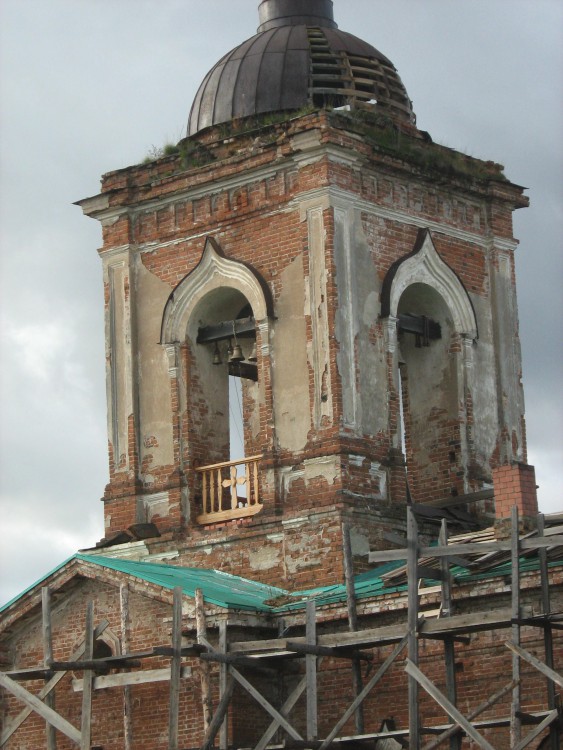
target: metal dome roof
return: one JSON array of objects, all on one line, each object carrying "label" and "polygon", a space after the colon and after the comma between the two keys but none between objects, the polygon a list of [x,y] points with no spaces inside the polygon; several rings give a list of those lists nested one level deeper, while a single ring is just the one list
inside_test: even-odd
[{"label": "metal dome roof", "polygon": [[333,107],[360,102],[376,104],[396,120],[414,122],[414,115],[410,100],[393,64],[373,46],[350,34],[339,30],[333,20],[331,0],[262,0],[259,7],[260,24],[257,34],[226,54],[208,73],[200,86],[193,103],[188,124],[188,135],[193,135],[205,128],[239,118],[273,112],[298,110],[308,105]]}]

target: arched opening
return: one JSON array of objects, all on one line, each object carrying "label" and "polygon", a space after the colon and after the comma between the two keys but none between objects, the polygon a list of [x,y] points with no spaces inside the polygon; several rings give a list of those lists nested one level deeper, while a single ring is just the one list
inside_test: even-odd
[{"label": "arched opening", "polygon": [[[188,340],[192,363],[190,370],[190,407],[200,407],[200,424],[193,445],[200,443],[201,462],[210,463],[239,459],[252,454],[254,449],[252,417],[257,394],[258,369],[257,362],[256,324],[251,306],[241,292],[233,288],[225,287],[210,292],[200,303],[194,312],[188,326]],[[197,398],[199,389],[201,400],[198,405]]]},{"label": "arched opening", "polygon": [[[121,654],[121,647],[119,639],[115,633],[110,628],[106,628],[103,634],[99,637],[94,639],[93,646],[93,659],[106,659]],[[107,674],[111,671],[111,666],[100,666],[95,673],[102,675]]]},{"label": "arched opening", "polygon": [[[264,402],[268,397],[269,374],[265,360],[269,355],[269,321],[273,315],[273,299],[267,283],[250,265],[226,257],[216,240],[207,236],[199,264],[173,289],[164,309],[161,332],[161,340],[175,364],[169,371],[175,382],[172,394],[172,408],[178,419],[178,442],[182,465],[188,476],[188,490],[193,498],[197,523],[213,523],[254,514],[262,509],[258,483],[258,462],[266,448],[265,439],[269,429],[264,416]],[[238,460],[230,461],[232,455],[239,451],[245,455]],[[263,384],[257,379],[260,371],[263,375]]]},{"label": "arched opening", "polygon": [[459,404],[458,361],[460,347],[451,312],[443,298],[435,289],[425,283],[413,283],[405,289],[400,298],[397,309],[399,354],[398,358],[403,448],[406,457],[408,484],[413,500],[423,502],[463,491],[463,469],[461,461],[460,413]]},{"label": "arched opening", "polygon": [[[400,397],[398,420],[391,425],[393,446],[403,445],[408,470],[408,487],[414,500],[421,503],[465,493],[469,477],[471,393],[467,380],[467,363],[471,345],[477,338],[477,319],[469,296],[460,279],[438,253],[428,230],[420,230],[412,252],[402,257],[391,266],[384,280],[382,290],[382,318],[391,318],[396,325],[389,326],[389,350],[393,379]],[[400,434],[396,431],[397,422],[401,425]]]},{"label": "arched opening", "polygon": [[241,291],[227,286],[211,290],[196,306],[188,323],[187,340],[189,355],[188,408],[190,450],[201,481],[198,489],[200,509],[198,520],[203,523],[217,521],[219,513],[231,518],[233,511],[241,516],[260,509],[257,499],[257,482],[253,482],[256,459],[261,454],[257,338],[256,323],[251,305]]}]

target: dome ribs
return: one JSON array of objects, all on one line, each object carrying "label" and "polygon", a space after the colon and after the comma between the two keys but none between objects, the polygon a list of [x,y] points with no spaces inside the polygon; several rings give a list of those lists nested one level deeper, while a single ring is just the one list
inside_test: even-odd
[{"label": "dome ribs", "polygon": [[[193,135],[208,127],[240,118],[275,112],[292,112],[308,106],[332,108],[346,105],[364,107],[380,106],[387,116],[398,121],[414,123],[415,118],[409,97],[393,64],[373,46],[351,34],[338,29],[332,18],[332,4],[327,0],[315,0],[312,6],[290,0],[262,0],[260,13],[263,22],[258,33],[224,56],[206,76],[197,93],[190,114],[187,135]],[[311,17],[288,12],[297,8],[306,8],[312,13]]]}]

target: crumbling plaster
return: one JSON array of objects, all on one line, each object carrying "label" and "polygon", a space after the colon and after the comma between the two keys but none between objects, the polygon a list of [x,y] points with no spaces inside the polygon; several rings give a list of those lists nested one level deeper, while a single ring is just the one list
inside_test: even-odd
[{"label": "crumbling plaster", "polygon": [[524,399],[521,378],[521,354],[518,333],[518,323],[516,297],[513,275],[513,255],[510,248],[501,247],[497,244],[491,253],[490,275],[491,279],[491,301],[497,380],[499,414],[498,419],[500,429],[503,433],[499,444],[501,461],[526,461],[525,446],[521,417],[524,412]]},{"label": "crumbling plaster", "polygon": [[338,371],[341,379],[343,426],[359,435],[374,435],[387,429],[388,421],[388,401],[386,391],[387,367],[384,343],[380,338],[374,342],[372,333],[379,314],[379,297],[381,285],[361,220],[361,213],[355,210],[352,200],[345,203],[341,198],[335,202],[335,252],[336,280],[338,292],[338,308],[336,314],[335,333],[338,346],[337,357]]},{"label": "crumbling plaster", "polygon": [[128,246],[113,249],[103,255],[103,276],[106,289],[105,335],[106,345],[106,390],[108,402],[108,437],[113,454],[114,470],[131,471],[129,451],[129,418],[134,412],[134,405],[136,398],[136,382],[133,376],[133,364],[135,357],[133,348],[134,326],[133,313],[131,302],[132,248]]},{"label": "crumbling plaster", "polygon": [[272,367],[275,374],[273,379],[276,438],[279,449],[298,452],[305,448],[311,425],[311,408],[309,390],[309,372],[307,358],[306,327],[304,314],[305,298],[305,283],[303,261],[303,255],[299,254],[284,269],[280,275],[280,291],[276,306],[276,319],[272,333]]},{"label": "crumbling plaster", "polygon": [[[159,343],[162,310],[169,295],[169,286],[145,268],[141,257],[137,256],[135,266],[135,280],[137,317],[143,324],[138,326],[136,353],[139,383],[139,416],[141,465],[148,461],[150,465],[160,466],[173,465],[174,455],[170,393],[170,382],[166,352]],[[145,476],[145,483],[149,481]]]}]

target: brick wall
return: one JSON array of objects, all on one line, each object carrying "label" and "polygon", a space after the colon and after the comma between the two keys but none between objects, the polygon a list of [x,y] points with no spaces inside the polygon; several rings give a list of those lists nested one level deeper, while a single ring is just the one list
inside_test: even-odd
[{"label": "brick wall", "polygon": [[[468,643],[455,643],[458,706],[465,715],[511,680],[511,653],[504,644],[512,637],[509,629],[471,633]],[[104,571],[105,580],[74,579],[75,585],[54,602],[52,618],[55,659],[65,660],[83,637],[86,601],[95,600],[95,623],[106,617],[115,636],[121,638],[121,618],[119,596],[120,575]],[[131,653],[170,643],[171,613],[170,591],[160,601],[152,584],[129,580],[129,648]],[[168,682],[131,686],[132,747],[147,750],[164,750],[167,746],[168,706]],[[377,732],[385,719],[393,718],[400,729],[408,727],[407,688],[404,651],[364,703],[365,732]],[[318,674],[319,735],[326,736],[353,698],[350,661],[325,657]],[[94,691],[92,707],[92,744],[111,750],[123,749],[123,689],[115,688]],[[2,647],[9,658],[9,667],[34,667],[42,661],[41,613],[23,608],[16,627],[2,635]],[[271,721],[257,703],[237,684],[229,714],[230,741],[237,747],[254,745]],[[183,660],[193,668],[192,677],[182,681],[180,700],[180,748],[196,748],[203,739],[201,689],[197,658]],[[457,588],[455,594],[458,613],[487,611],[510,605],[509,591],[502,579],[491,579]],[[360,628],[404,623],[406,615],[406,593],[401,592],[359,603]],[[242,670],[252,684],[275,706],[279,706],[301,678],[298,660],[292,660],[287,671],[270,676]],[[526,712],[546,710],[546,681],[537,670],[522,662],[522,710]],[[233,611],[229,616],[229,642],[276,637],[276,619],[244,624],[244,618]],[[443,692],[445,684],[443,644],[436,641],[421,640],[419,667]],[[45,746],[44,722],[32,714],[6,744],[7,750],[28,750]],[[72,691],[70,674],[56,688],[56,709],[76,726],[80,725],[82,693]],[[318,609],[318,634],[348,629],[345,611],[335,606]],[[420,690],[420,711],[422,723],[428,726],[448,721],[439,706]],[[523,575],[520,588],[523,606],[537,606],[541,595],[536,574]],[[538,628],[522,627],[521,646],[544,661],[543,638]],[[552,571],[552,611],[559,611],[563,602],[563,578],[560,568]],[[497,750],[509,750],[509,732],[506,728],[482,731],[484,735]],[[302,735],[306,728],[305,698],[299,700],[289,719]],[[2,690],[2,718],[5,724],[21,709],[21,705]],[[188,598],[184,607],[183,629],[189,641],[196,635],[193,609]],[[487,710],[481,718],[507,717],[510,712],[510,695]],[[385,661],[393,646],[368,649],[374,658],[370,675]],[[216,619],[221,610],[208,605],[208,631],[211,642],[217,639]],[[563,640],[554,631],[554,660],[556,671],[563,665]],[[303,613],[286,617],[293,636],[303,634]],[[167,666],[169,660],[157,658],[143,661],[143,669]],[[218,700],[218,667],[211,667],[214,706]],[[421,598],[421,607],[435,606],[438,595],[432,592]],[[70,750],[73,744],[59,734],[57,747]],[[41,688],[42,682],[25,682],[25,687],[35,693]],[[354,734],[353,717],[342,730],[341,735]],[[465,740],[463,748],[472,746]]]}]

